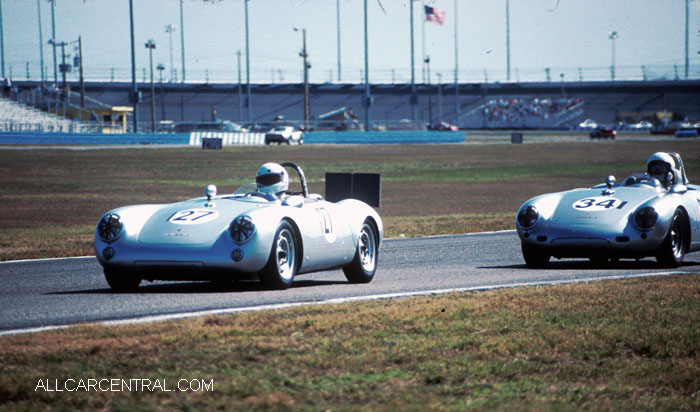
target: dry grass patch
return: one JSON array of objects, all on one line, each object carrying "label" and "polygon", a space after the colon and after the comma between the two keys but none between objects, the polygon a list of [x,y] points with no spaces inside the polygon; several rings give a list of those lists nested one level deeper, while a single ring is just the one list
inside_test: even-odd
[{"label": "dry grass patch", "polygon": [[[548,287],[523,288],[388,301],[299,308],[119,327],[83,326],[57,331],[1,337],[0,409],[61,410],[128,409],[138,404],[142,410],[443,410],[698,410],[700,403],[700,276],[676,276]],[[214,380],[214,392],[194,393],[151,391],[93,392],[48,392],[35,389],[39,379],[85,379],[93,377],[162,379],[174,387],[179,378]]]}]

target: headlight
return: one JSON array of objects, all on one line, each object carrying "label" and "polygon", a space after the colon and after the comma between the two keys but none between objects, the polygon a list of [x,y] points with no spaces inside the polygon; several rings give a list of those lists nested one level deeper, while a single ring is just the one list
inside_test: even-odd
[{"label": "headlight", "polygon": [[648,230],[652,228],[656,224],[658,220],[658,215],[656,211],[651,207],[643,207],[636,212],[635,219],[635,223],[639,229],[644,230]]},{"label": "headlight", "polygon": [[533,206],[528,206],[521,209],[518,214],[517,219],[518,224],[524,229],[529,229],[535,226],[539,218],[539,213],[537,209]]},{"label": "headlight", "polygon": [[245,243],[253,237],[255,233],[255,226],[252,221],[252,219],[248,216],[243,215],[238,217],[234,219],[229,228],[230,235],[233,241],[240,244]]},{"label": "headlight", "polygon": [[101,220],[99,221],[97,229],[99,238],[105,242],[111,242],[115,240],[120,236],[123,231],[123,223],[122,223],[119,215],[113,213],[109,213],[101,218]]}]

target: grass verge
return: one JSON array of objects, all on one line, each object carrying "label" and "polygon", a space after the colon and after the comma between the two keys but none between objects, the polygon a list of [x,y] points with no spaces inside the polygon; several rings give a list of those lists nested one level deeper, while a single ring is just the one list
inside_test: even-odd
[{"label": "grass verge", "polygon": [[[0,337],[0,410],[191,410],[378,410],[629,410],[679,411],[700,409],[700,276],[674,276],[543,287],[533,287],[385,301],[298,308],[117,327],[85,326],[40,333]],[[150,379],[150,389],[106,391],[98,390],[67,391],[78,386],[80,379]],[[213,383],[213,391],[178,392],[180,380],[185,379],[185,388]]]},{"label": "grass verge", "polygon": [[93,254],[92,239],[95,223],[104,212],[119,206],[147,203],[169,203],[201,196],[207,183],[217,183],[220,193],[229,193],[243,183],[253,181],[256,169],[266,161],[292,161],[302,165],[314,193],[324,193],[325,172],[376,172],[382,174],[382,204],[378,212],[387,221],[385,237],[418,236],[498,230],[513,228],[516,210],[524,201],[539,194],[590,186],[604,181],[606,175],[613,174],[620,178],[644,170],[648,155],[661,149],[681,152],[691,181],[700,174],[700,146],[691,139],[685,140],[476,145],[299,146],[287,147],[228,147],[220,151],[206,151],[192,147],[179,148],[66,150],[62,149],[22,149],[0,150],[0,234],[0,260],[87,255]]}]

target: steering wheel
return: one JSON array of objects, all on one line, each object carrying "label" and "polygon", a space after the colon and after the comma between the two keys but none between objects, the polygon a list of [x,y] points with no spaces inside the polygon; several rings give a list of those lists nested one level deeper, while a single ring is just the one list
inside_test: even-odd
[{"label": "steering wheel", "polygon": [[637,178],[634,184],[647,183],[654,187],[660,186],[661,184],[659,180],[653,177],[646,175],[645,176],[641,176]]},{"label": "steering wheel", "polygon": [[266,200],[270,200],[270,195],[265,194],[260,192],[250,192],[245,194],[246,197],[260,197]]}]

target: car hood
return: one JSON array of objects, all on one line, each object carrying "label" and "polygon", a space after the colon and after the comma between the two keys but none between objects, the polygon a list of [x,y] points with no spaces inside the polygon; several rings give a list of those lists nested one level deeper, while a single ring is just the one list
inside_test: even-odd
[{"label": "car hood", "polygon": [[207,206],[207,199],[197,199],[168,205],[164,205],[153,214],[144,225],[138,237],[139,243],[152,244],[173,244],[188,245],[212,243],[227,229],[234,218],[260,208],[269,207],[274,204],[263,201],[258,201],[254,199],[244,200],[217,198],[212,201],[213,205]]},{"label": "car hood", "polygon": [[604,195],[602,188],[590,189],[580,189],[571,191],[564,194],[555,210],[551,220],[555,224],[581,226],[593,226],[597,227],[604,226],[614,227],[619,225],[624,227],[627,223],[630,215],[636,211],[640,205],[659,195],[655,189],[645,186],[636,186],[634,187],[617,187],[611,195]]}]

